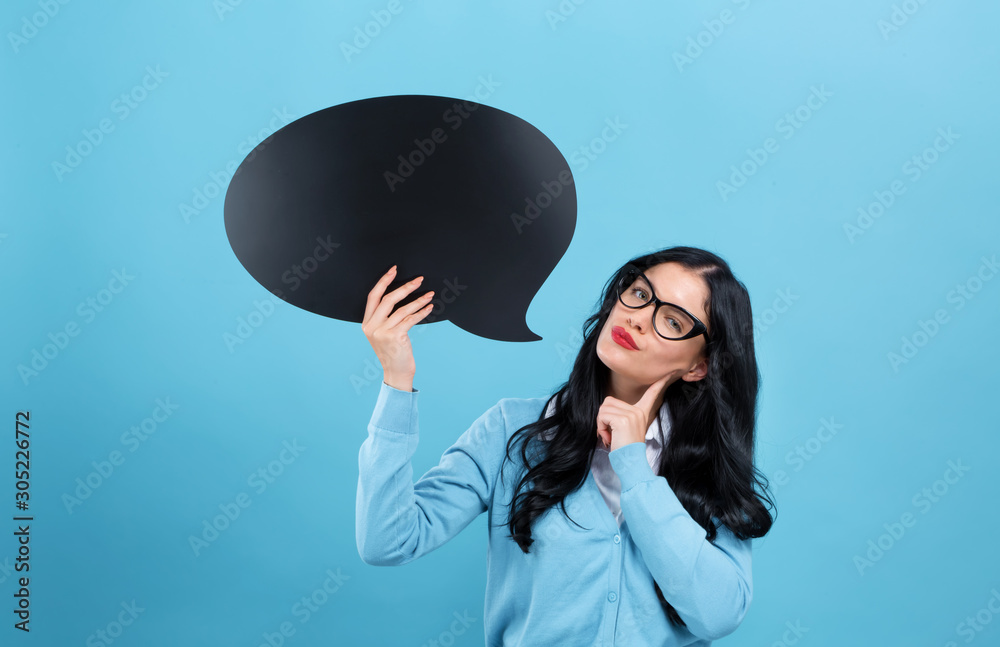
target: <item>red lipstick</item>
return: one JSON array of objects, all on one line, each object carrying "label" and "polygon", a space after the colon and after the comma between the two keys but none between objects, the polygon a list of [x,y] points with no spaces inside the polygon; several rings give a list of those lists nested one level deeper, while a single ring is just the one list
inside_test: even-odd
[{"label": "red lipstick", "polygon": [[638,350],[638,348],[629,334],[621,326],[613,326],[611,335],[613,340],[620,345],[631,350]]}]

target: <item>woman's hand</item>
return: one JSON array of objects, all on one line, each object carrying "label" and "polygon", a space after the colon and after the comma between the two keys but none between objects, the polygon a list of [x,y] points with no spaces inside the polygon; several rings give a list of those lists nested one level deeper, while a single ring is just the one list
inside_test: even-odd
[{"label": "woman's hand", "polygon": [[415,363],[408,334],[410,328],[432,311],[433,305],[430,301],[434,291],[428,292],[390,314],[395,305],[418,287],[424,277],[419,277],[397,288],[383,297],[384,291],[396,275],[396,267],[395,266],[382,276],[369,293],[362,325],[362,329],[381,363],[387,384],[401,390],[412,390],[412,380],[415,373]]},{"label": "woman's hand", "polygon": [[650,385],[637,403],[633,405],[610,396],[606,397],[599,409],[597,417],[597,435],[610,452],[632,442],[645,442],[645,435],[649,426],[649,420],[653,407],[670,376],[669,374]]}]

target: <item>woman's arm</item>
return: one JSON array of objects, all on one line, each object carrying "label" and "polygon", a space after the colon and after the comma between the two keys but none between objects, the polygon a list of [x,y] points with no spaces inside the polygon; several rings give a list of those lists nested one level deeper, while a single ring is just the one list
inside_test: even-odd
[{"label": "woman's arm", "polygon": [[706,539],[706,530],[688,514],[664,477],[657,476],[649,465],[644,443],[628,443],[609,453],[610,462],[621,483],[621,506],[632,537],[639,549],[647,566],[668,602],[674,607],[693,635],[708,640],[720,639],[736,630],[747,612],[752,598],[751,540],[738,540],[726,526],[719,525],[714,544]]},{"label": "woman's arm", "polygon": [[356,504],[356,542],[362,560],[372,565],[398,565],[410,562],[439,547],[457,534],[488,507],[506,440],[504,421],[499,402],[480,416],[441,457],[440,463],[429,470],[414,484],[411,460],[418,443],[417,391],[401,391],[382,382],[373,414],[368,426],[368,437],[362,444],[359,455],[359,476]]}]

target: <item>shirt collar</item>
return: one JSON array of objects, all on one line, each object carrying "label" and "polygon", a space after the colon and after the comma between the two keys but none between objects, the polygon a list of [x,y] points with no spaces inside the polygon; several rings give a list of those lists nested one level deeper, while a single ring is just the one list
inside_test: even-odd
[{"label": "shirt collar", "polygon": [[[671,424],[669,408],[665,397],[661,406],[658,418],[655,418],[645,434],[645,439],[661,445],[669,434],[671,428]],[[658,421],[663,419],[663,428],[662,433],[660,433]]]}]

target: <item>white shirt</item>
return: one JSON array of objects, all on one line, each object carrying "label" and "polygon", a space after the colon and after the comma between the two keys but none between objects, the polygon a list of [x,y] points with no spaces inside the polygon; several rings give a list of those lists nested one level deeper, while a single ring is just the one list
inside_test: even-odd
[{"label": "white shirt", "polygon": [[[591,465],[591,472],[608,507],[616,519],[619,527],[624,519],[620,506],[621,485],[618,477],[611,465],[609,457],[610,451],[599,443],[596,447]],[[658,473],[658,464],[662,447],[669,435],[671,424],[667,402],[665,398],[660,409],[660,416],[654,419],[648,428],[645,437],[647,459],[654,473]],[[549,417],[553,411],[554,401],[546,409],[545,417]],[[664,427],[661,431],[658,422],[661,417],[664,421]]]}]

